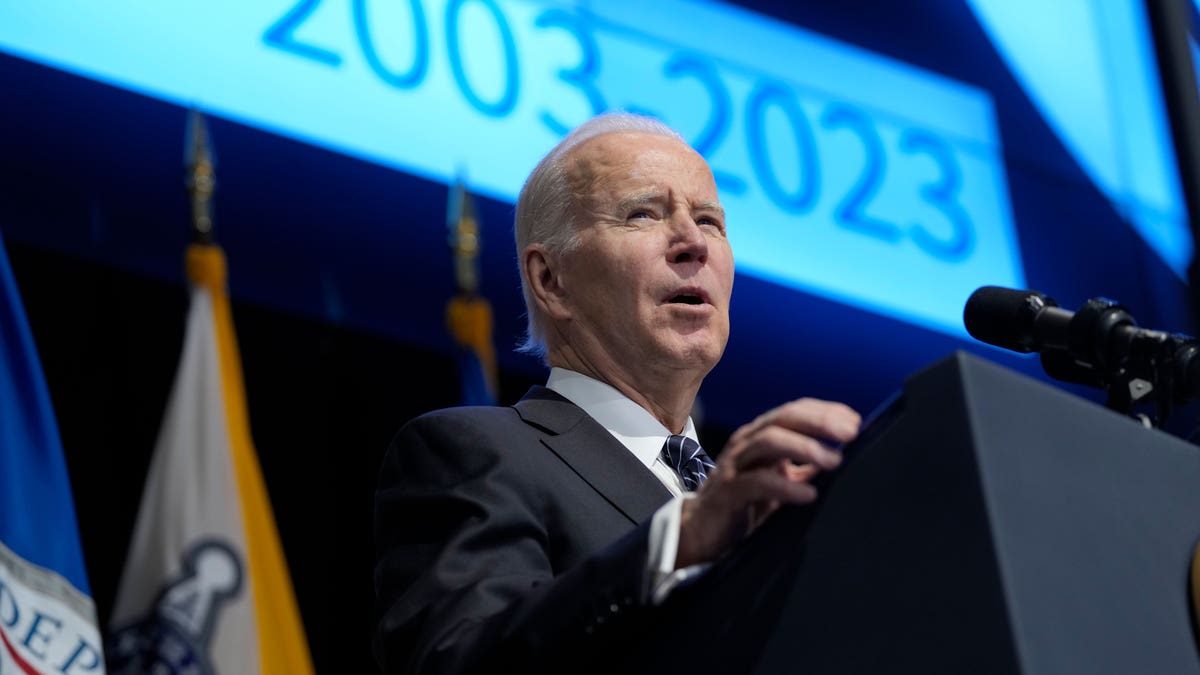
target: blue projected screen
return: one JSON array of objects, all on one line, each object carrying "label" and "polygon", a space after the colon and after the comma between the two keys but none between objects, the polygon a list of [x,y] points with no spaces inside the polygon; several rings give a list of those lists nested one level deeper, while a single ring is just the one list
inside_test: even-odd
[{"label": "blue projected screen", "polygon": [[1186,279],[1193,249],[1162,93],[1149,20],[1143,0],[1060,0],[1049,4],[1040,0],[966,0],[992,45],[1039,114],[1095,188],[1101,191],[1114,209],[1180,280]]},{"label": "blue projected screen", "polygon": [[532,165],[570,128],[599,111],[621,109],[653,114],[679,130],[711,162],[728,216],[739,271],[953,335],[962,335],[961,312],[966,297],[979,285],[1025,286],[992,97],[989,92],[875,53],[717,2],[607,0],[590,4],[539,0],[308,0],[169,2],[122,0],[94,3],[44,0],[0,5],[0,50],[175,103],[189,106],[445,183],[464,174],[473,190],[511,202]]}]

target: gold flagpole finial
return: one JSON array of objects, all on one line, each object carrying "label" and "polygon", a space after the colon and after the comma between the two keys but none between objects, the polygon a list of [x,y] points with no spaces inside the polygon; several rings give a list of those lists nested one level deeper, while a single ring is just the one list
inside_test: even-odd
[{"label": "gold flagpole finial", "polygon": [[460,172],[459,178],[452,187],[447,210],[448,242],[453,252],[457,292],[447,303],[447,324],[451,335],[457,344],[473,353],[477,359],[482,381],[479,385],[472,384],[480,379],[466,374],[470,369],[464,370],[464,399],[471,404],[494,404],[498,397],[498,383],[495,350],[492,341],[492,311],[489,303],[479,292],[481,243],[479,222],[476,216],[473,199]]},{"label": "gold flagpole finial", "polygon": [[213,242],[212,196],[216,188],[215,167],[215,159],[204,115],[194,108],[189,111],[185,148],[185,185],[191,200],[193,242],[207,244]]},{"label": "gold flagpole finial", "polygon": [[447,221],[449,243],[454,253],[456,282],[460,292],[472,295],[478,291],[480,243],[479,227],[474,212],[474,206],[464,181],[460,178],[453,187],[448,206]]}]

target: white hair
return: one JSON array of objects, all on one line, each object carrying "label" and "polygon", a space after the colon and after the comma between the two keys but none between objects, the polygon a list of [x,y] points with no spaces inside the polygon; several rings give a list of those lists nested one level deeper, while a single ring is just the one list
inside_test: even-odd
[{"label": "white hair", "polygon": [[578,246],[577,226],[572,215],[572,194],[566,159],[571,151],[588,141],[605,134],[631,132],[662,136],[685,142],[679,133],[655,118],[624,112],[613,112],[599,115],[580,125],[555,146],[537,165],[526,180],[517,200],[514,230],[522,288],[528,321],[526,338],[517,350],[546,359],[545,326],[525,277],[524,250],[531,244],[542,244],[550,255],[560,256]]}]

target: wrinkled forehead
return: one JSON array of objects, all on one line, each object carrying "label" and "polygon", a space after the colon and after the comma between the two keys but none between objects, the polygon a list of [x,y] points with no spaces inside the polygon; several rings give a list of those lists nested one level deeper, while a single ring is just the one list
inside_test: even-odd
[{"label": "wrinkled forehead", "polygon": [[570,191],[576,202],[595,197],[603,197],[638,187],[647,187],[657,182],[678,182],[695,192],[710,192],[704,199],[716,200],[715,184],[706,161],[688,145],[676,139],[660,135],[641,132],[613,132],[589,139],[570,151],[564,158],[564,169]]}]

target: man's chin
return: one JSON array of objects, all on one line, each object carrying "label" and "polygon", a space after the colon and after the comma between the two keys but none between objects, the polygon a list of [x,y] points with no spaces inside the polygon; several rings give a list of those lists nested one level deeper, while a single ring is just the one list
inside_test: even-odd
[{"label": "man's chin", "polygon": [[725,345],[725,339],[718,339],[714,336],[702,337],[694,333],[689,335],[678,336],[679,340],[665,349],[664,357],[672,361],[682,368],[690,368],[705,373],[712,369],[720,359],[723,353]]}]

